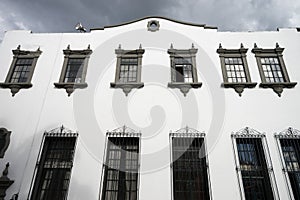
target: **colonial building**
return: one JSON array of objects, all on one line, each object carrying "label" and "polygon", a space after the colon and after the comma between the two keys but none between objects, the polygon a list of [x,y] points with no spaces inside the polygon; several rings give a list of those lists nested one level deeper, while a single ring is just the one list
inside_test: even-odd
[{"label": "colonial building", "polygon": [[28,31],[7,31],[0,47],[0,167],[4,170],[0,180],[0,199],[52,200],[57,199],[84,200],[144,200],[253,199],[300,199],[300,131],[300,117],[300,90],[297,84],[300,79],[299,61],[300,53],[300,30],[296,28],[281,28],[276,31],[254,32],[223,32],[212,26],[182,22],[162,17],[145,17],[145,18],[122,24],[93,29],[89,32],[75,33],[32,33]]}]

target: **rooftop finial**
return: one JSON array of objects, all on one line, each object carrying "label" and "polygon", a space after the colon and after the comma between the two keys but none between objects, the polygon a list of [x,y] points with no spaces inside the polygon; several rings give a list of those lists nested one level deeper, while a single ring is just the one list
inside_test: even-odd
[{"label": "rooftop finial", "polygon": [[243,49],[244,47],[243,43],[241,43],[240,48]]},{"label": "rooftop finial", "polygon": [[67,47],[68,50],[70,50],[70,43]]},{"label": "rooftop finial", "polygon": [[194,49],[194,43],[192,43],[192,49]]},{"label": "rooftop finial", "polygon": [[90,44],[88,44],[88,48],[86,49],[90,50]]},{"label": "rooftop finial", "polygon": [[121,49],[121,44],[119,44],[118,49]]},{"label": "rooftop finial", "polygon": [[21,45],[18,45],[17,48],[19,51],[21,47]]},{"label": "rooftop finial", "polygon": [[173,49],[173,43],[171,43],[170,49]]},{"label": "rooftop finial", "polygon": [[254,48],[258,48],[257,44],[255,42],[254,44]]},{"label": "rooftop finial", "polygon": [[142,49],[142,45],[140,43],[139,48],[140,49]]},{"label": "rooftop finial", "polygon": [[278,41],[276,44],[276,48],[280,48],[279,43],[278,45]]},{"label": "rooftop finial", "polygon": [[222,45],[223,44],[219,43],[219,49],[222,49]]}]

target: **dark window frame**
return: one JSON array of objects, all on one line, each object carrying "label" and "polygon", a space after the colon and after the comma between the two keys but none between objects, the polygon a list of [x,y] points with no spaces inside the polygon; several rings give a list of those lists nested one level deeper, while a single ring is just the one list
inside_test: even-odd
[{"label": "dark window frame", "polygon": [[[45,191],[50,190],[50,198],[45,199],[53,199],[51,195],[55,194],[58,195],[57,189],[65,193],[61,196],[56,196],[55,200],[56,199],[66,199],[67,197],[72,174],[72,169],[74,160],[78,134],[71,131],[62,126],[49,132],[45,132],[41,146],[33,178],[33,181],[31,186],[31,190],[29,194],[31,200],[35,200],[40,198],[41,191],[44,190]],[[63,149],[58,148],[59,144],[62,140],[66,140],[70,139],[69,143],[71,143],[68,149],[61,150]],[[55,180],[55,183],[51,182],[53,174],[57,176],[61,176],[63,172],[65,172],[63,180]],[[42,183],[47,180],[51,180],[48,183],[47,189],[41,187],[44,185]],[[55,188],[53,193],[51,194],[51,189],[56,186],[60,186],[60,188]],[[57,146],[52,146],[51,150],[50,144],[54,142]],[[48,155],[49,151],[53,153],[57,153],[58,154]],[[61,148],[66,146],[61,144]],[[70,152],[65,153],[68,150],[70,150]],[[69,159],[67,161],[64,159]],[[49,167],[44,167],[46,165]],[[52,186],[52,188],[48,188]],[[51,175],[50,177],[49,172]],[[66,186],[66,188],[63,187]]]},{"label": "dark window frame", "polygon": [[[283,54],[284,48],[281,48],[277,42],[276,44],[276,48],[274,49],[268,49],[258,48],[256,44],[254,44],[254,48],[252,49],[252,53],[256,54],[255,55],[261,79],[261,83],[258,85],[262,88],[271,88],[280,98],[284,88],[293,88],[296,86],[297,82],[290,82],[290,80],[286,67],[283,57]],[[280,66],[284,81],[282,82],[267,82],[266,79],[262,65],[261,59],[263,58],[277,58]]]},{"label": "dark window frame", "polygon": [[[100,198],[98,199],[104,200],[105,198],[106,193],[107,173],[109,166],[109,152],[110,154],[109,148],[111,144],[111,143],[108,138],[114,138],[114,139],[118,138],[123,139],[127,138],[131,139],[133,138],[138,141],[137,150],[138,152],[136,165],[137,165],[136,173],[137,175],[135,182],[136,180],[136,200],[140,199],[139,198],[139,193],[140,175],[141,149],[141,133],[134,130],[128,127],[124,126],[111,131],[107,132],[106,136],[104,156],[104,163],[102,169],[102,173],[100,191]],[[122,180],[118,182],[118,189],[120,188],[121,184]],[[124,154],[124,150],[120,150],[123,151],[121,154]],[[126,176],[126,172],[125,170],[125,175],[122,176]],[[121,173],[119,170],[119,174]],[[119,200],[123,200],[122,198]],[[115,199],[118,200],[120,199]]]},{"label": "dark window frame", "polygon": [[[115,81],[110,83],[111,88],[118,88],[122,89],[126,96],[130,93],[132,89],[139,89],[144,87],[144,83],[142,81],[141,83],[142,65],[142,58],[145,51],[146,50],[142,49],[142,46],[140,45],[139,49],[131,50],[126,50],[122,49],[120,44],[118,49],[115,50],[115,54],[117,55],[116,69],[115,74]],[[129,58],[136,59],[137,59],[136,81],[126,82],[120,82],[120,76],[122,61],[122,59],[131,59]]]},{"label": "dark window frame", "polygon": [[[197,140],[201,140],[201,146],[200,144],[199,154],[204,157],[202,157],[200,163],[202,170],[198,170],[196,171],[202,174],[205,180],[202,180],[199,182],[195,181],[196,185],[198,183],[199,185],[198,186],[202,189],[207,190],[203,193],[202,197],[205,199],[212,199],[211,185],[209,169],[209,161],[207,153],[207,145],[206,147],[207,142],[206,140],[205,133],[202,133],[194,129],[187,127],[185,127],[175,132],[171,132],[170,135],[170,141],[171,163],[170,167],[171,179],[171,183],[172,199],[174,200],[178,200],[176,199],[175,190],[176,186],[174,183],[175,179],[174,172],[175,167],[174,164],[181,158],[174,158],[174,146],[173,142],[174,137],[176,139],[183,138],[186,140],[193,140],[192,144]],[[186,148],[189,150],[195,150],[197,149],[192,149],[194,148],[190,146]],[[193,197],[197,198],[197,196],[189,196],[186,198],[193,199]],[[199,184],[201,181],[204,185]],[[182,154],[182,155],[186,153],[186,151]],[[199,169],[197,166],[195,169]],[[177,196],[179,199],[181,198]],[[195,163],[197,163],[196,160]]]},{"label": "dark window frame", "polygon": [[[295,199],[299,199],[300,195],[300,190],[298,187],[298,191],[294,191],[296,190],[295,185],[291,182],[296,180],[292,179],[291,181],[291,178],[293,178],[293,175],[298,175],[298,178],[300,172],[298,168],[296,171],[293,165],[292,169],[289,167],[287,167],[287,162],[284,155],[282,145],[287,145],[289,144],[295,148],[295,144],[296,146],[296,150],[294,151],[296,160],[292,160],[295,161],[292,163],[297,163],[298,167],[299,168],[300,166],[300,146],[299,148],[300,142],[300,131],[291,127],[289,127],[289,128],[285,130],[275,134],[274,136],[276,140],[279,153],[282,166],[282,171],[284,176],[290,199],[294,200]],[[288,151],[291,152],[293,151]]]},{"label": "dark window frame", "polygon": [[[168,53],[170,56],[171,82],[168,83],[168,87],[171,88],[178,88],[182,92],[184,96],[186,96],[190,89],[193,88],[199,88],[202,86],[202,82],[198,82],[197,68],[196,61],[196,55],[198,51],[199,50],[195,48],[193,44],[192,43],[192,48],[188,49],[174,49],[172,43],[170,49],[168,49]],[[178,76],[176,69],[176,65],[179,64],[175,62],[176,58],[189,59],[192,61],[188,64],[192,66],[192,75],[193,81],[191,82],[186,82],[175,80]]]},{"label": "dark window frame", "polygon": [[264,165],[264,171],[266,172],[265,176],[267,176],[269,180],[268,181],[270,184],[270,190],[272,194],[273,199],[279,199],[279,195],[275,177],[269,150],[265,134],[259,132],[251,128],[247,127],[246,128],[239,130],[241,131],[236,132],[231,135],[234,155],[236,167],[236,171],[240,190],[241,199],[243,200],[247,200],[246,195],[243,177],[243,170],[245,175],[247,171],[248,172],[250,173],[248,174],[255,173],[256,168],[252,166],[252,171],[248,166],[249,171],[244,165],[244,168],[240,162],[237,140],[249,140],[249,141],[253,140],[259,141],[261,145],[260,149],[263,151],[261,155],[259,155],[264,157],[264,164],[260,164],[260,165]]},{"label": "dark window frame", "polygon": [[[70,45],[68,45],[67,49],[63,50],[64,56],[64,60],[60,76],[59,81],[58,83],[54,83],[55,88],[61,88],[65,89],[69,97],[72,93],[73,93],[75,89],[80,88],[80,89],[85,88],[89,85],[86,82],[86,77],[89,59],[93,51],[90,49],[90,45],[88,45],[88,48],[83,50],[72,50],[70,49]],[[65,79],[67,71],[69,66],[69,61],[72,59],[83,59],[83,62],[82,69],[77,69],[81,71],[81,79],[79,83],[77,82],[65,82]]]},{"label": "dark window frame", "polygon": [[[256,83],[251,81],[251,78],[247,61],[247,57],[246,56],[248,49],[243,47],[243,43],[239,49],[224,49],[220,43],[218,50],[217,48],[217,53],[219,54],[221,65],[223,80],[222,86],[225,88],[232,88],[241,96],[245,88],[253,88],[258,84]],[[243,72],[244,70],[246,81],[244,82],[229,82],[226,68],[226,64],[225,60],[228,58],[238,58],[242,60]]]},{"label": "dark window frame", "polygon": [[[32,83],[31,82],[32,78],[37,62],[38,59],[42,52],[39,47],[36,51],[21,50],[21,46],[19,45],[16,50],[12,50],[13,56],[14,54],[13,59],[4,83],[0,83],[0,87],[4,88],[8,88],[11,90],[12,96],[16,96],[14,95],[19,92],[20,89],[27,89],[32,87]],[[14,73],[15,69],[16,66],[19,59],[32,59],[32,61],[30,69],[28,75],[27,80],[23,82],[11,82],[11,79]]]}]

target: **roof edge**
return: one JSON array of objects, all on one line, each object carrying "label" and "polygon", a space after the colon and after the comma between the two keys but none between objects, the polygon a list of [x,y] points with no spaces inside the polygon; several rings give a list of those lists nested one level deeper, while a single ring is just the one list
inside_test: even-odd
[{"label": "roof edge", "polygon": [[105,26],[101,28],[91,28],[90,31],[97,30],[104,30],[106,28],[112,28],[121,26],[130,24],[141,21],[147,19],[153,18],[157,18],[171,21],[177,23],[179,23],[185,25],[200,27],[203,27],[205,29],[218,29],[217,27],[213,26],[208,26],[205,24],[199,24],[187,22],[177,20],[165,17],[159,16],[148,16],[141,18],[137,19],[122,23],[114,25],[106,26]]}]

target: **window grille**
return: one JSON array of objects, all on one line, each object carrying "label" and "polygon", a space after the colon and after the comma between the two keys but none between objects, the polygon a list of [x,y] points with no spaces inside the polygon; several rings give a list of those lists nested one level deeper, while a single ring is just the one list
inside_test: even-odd
[{"label": "window grille", "polygon": [[134,200],[138,199],[138,179],[139,157],[139,137],[108,137],[107,151],[106,156],[106,161],[104,167],[104,178],[103,185],[102,200]]},{"label": "window grille", "polygon": [[40,160],[38,164],[38,168],[35,183],[33,189],[31,200],[62,200],[66,199],[71,174],[71,170],[73,165],[73,158],[75,149],[76,137],[50,137],[46,136]]}]

